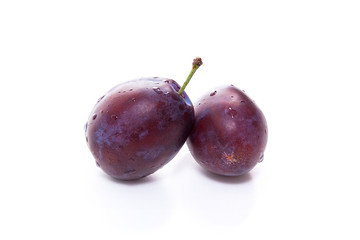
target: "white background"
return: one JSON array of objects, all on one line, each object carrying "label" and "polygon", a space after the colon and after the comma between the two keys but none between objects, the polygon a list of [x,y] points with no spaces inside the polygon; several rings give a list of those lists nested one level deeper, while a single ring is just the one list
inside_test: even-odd
[{"label": "white background", "polygon": [[[237,239],[359,239],[360,203],[359,191],[360,175],[359,139],[360,129],[359,98],[360,62],[360,1],[303,0],[299,1],[195,1],[74,1],[5,1],[0,1],[0,148],[1,154],[0,177],[0,239],[122,239],[126,236],[144,239],[202,238]],[[182,83],[190,70],[194,56],[202,56],[204,64],[197,72],[186,90],[194,103],[204,94],[222,84],[233,84],[247,92],[256,102],[266,116],[269,129],[269,138],[264,161],[249,174],[239,178],[222,178],[207,173],[198,166],[189,153],[186,145],[170,163],[151,176],[137,182],[116,181],[107,176],[98,168],[86,145],[83,127],[96,101],[103,93],[120,82],[140,77],[155,76],[172,78]]]}]

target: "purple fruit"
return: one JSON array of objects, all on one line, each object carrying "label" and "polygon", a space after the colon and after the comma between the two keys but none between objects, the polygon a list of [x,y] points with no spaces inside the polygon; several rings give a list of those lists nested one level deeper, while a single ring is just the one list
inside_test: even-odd
[{"label": "purple fruit", "polygon": [[[182,147],[191,131],[194,119],[194,111],[192,103],[186,94],[174,80],[163,78],[146,78],[122,83],[113,88],[98,100],[86,124],[86,140],[98,166],[109,175],[117,179],[126,180],[138,179],[153,173],[170,161]],[[195,72],[198,66],[191,71]]]},{"label": "purple fruit", "polygon": [[191,153],[197,162],[207,170],[216,174],[228,176],[238,176],[248,172],[259,162],[263,161],[265,148],[267,143],[267,125],[266,120],[262,112],[252,100],[242,91],[231,85],[231,86],[220,88],[206,95],[202,99],[195,108],[195,122],[187,143]]}]

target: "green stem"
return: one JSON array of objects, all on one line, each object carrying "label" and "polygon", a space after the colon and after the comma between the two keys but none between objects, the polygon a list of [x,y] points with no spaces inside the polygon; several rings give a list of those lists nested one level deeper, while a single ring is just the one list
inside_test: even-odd
[{"label": "green stem", "polygon": [[194,74],[197,70],[202,64],[202,62],[201,58],[198,57],[193,60],[193,65],[191,71],[188,76],[186,80],[183,84],[179,91],[178,92],[179,95],[182,95],[183,92],[186,87],[190,81]]}]

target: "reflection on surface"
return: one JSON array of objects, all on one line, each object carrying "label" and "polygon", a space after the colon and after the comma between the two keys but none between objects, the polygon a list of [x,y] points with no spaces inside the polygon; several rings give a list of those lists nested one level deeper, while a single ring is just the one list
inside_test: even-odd
[{"label": "reflection on surface", "polygon": [[165,188],[162,186],[161,181],[157,181],[156,176],[152,175],[136,181],[123,181],[112,178],[100,172],[102,176],[98,183],[96,190],[96,197],[98,201],[98,210],[105,219],[99,219],[99,221],[105,221],[119,229],[119,233],[123,230],[129,231],[134,230],[149,230],[155,228],[159,228],[167,221],[171,214],[173,209],[173,203],[167,193]]}]

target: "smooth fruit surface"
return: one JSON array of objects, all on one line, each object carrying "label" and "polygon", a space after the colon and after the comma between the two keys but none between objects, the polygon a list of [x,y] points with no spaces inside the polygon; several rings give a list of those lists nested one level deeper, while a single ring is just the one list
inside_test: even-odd
[{"label": "smooth fruit surface", "polygon": [[141,178],[154,172],[170,161],[182,147],[190,133],[194,118],[194,111],[192,103],[184,91],[181,96],[177,93],[180,87],[174,80],[162,78],[147,78],[121,83],[99,99],[92,112],[86,125],[86,140],[98,166],[111,176],[123,180],[129,180]]},{"label": "smooth fruit surface", "polygon": [[195,122],[193,128],[187,143],[191,153],[197,162],[203,167],[209,171],[218,174],[228,176],[238,176],[248,172],[259,162],[263,160],[265,148],[267,143],[267,124],[264,116],[262,112],[252,100],[242,91],[232,85],[220,88],[204,96],[200,102],[195,106]]}]

